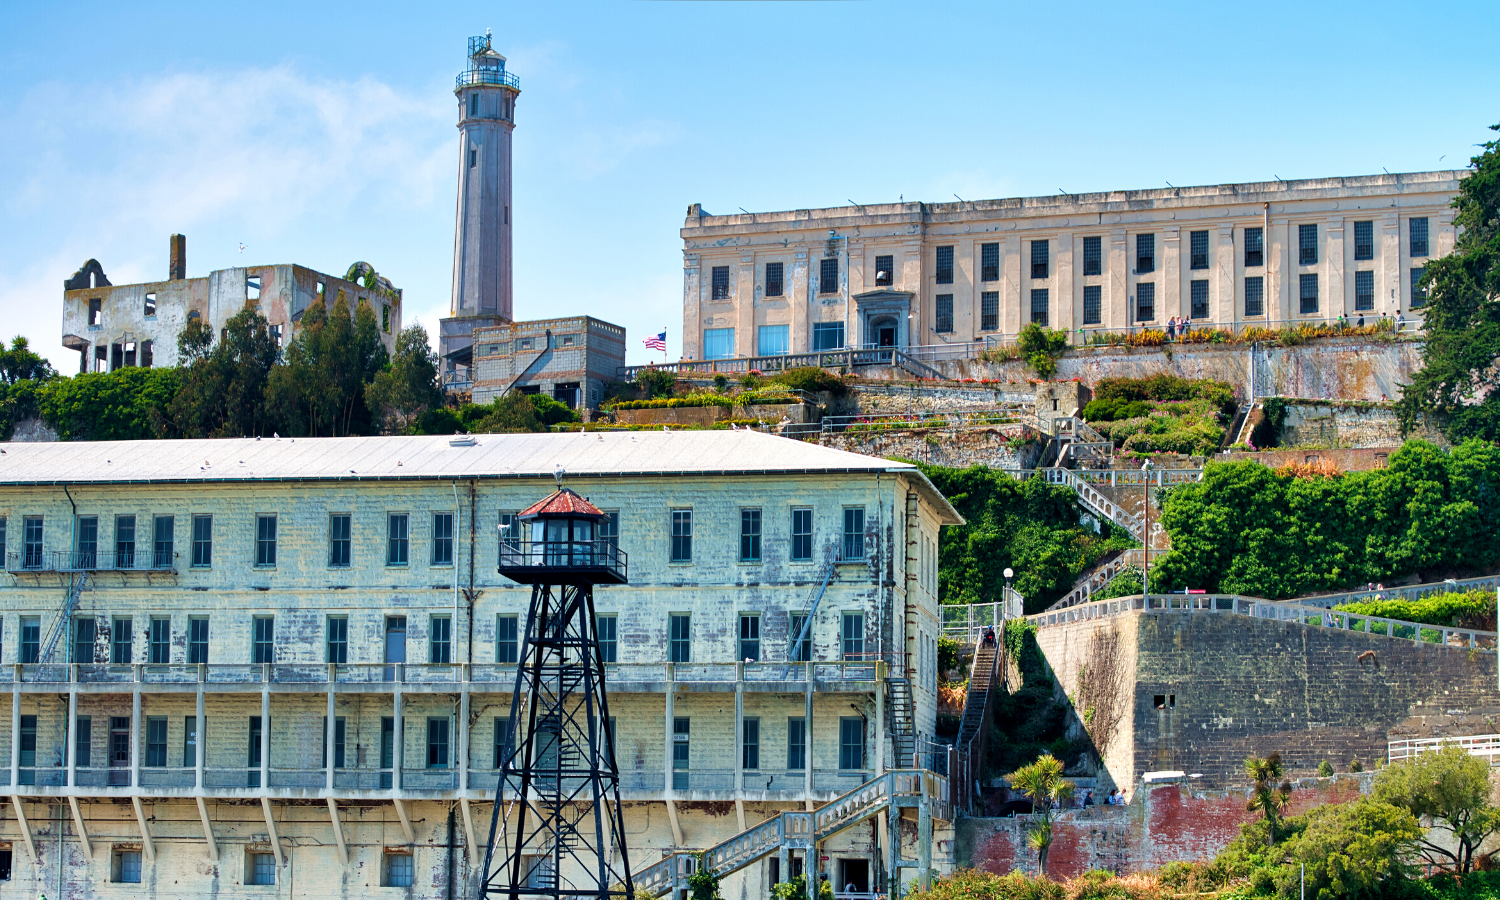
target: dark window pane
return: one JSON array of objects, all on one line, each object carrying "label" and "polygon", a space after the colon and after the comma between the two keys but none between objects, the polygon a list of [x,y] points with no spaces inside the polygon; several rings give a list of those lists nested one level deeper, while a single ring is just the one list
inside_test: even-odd
[{"label": "dark window pane", "polygon": [[1209,254],[1208,250],[1209,242],[1209,231],[1191,231],[1190,236],[1190,268],[1195,270],[1200,269],[1207,269],[1209,265]]},{"label": "dark window pane", "polygon": [[889,286],[893,284],[894,277],[893,264],[893,255],[881,255],[876,257],[875,267],[876,271],[875,285],[880,286]]},{"label": "dark window pane", "polygon": [[727,300],[729,296],[729,266],[716,266],[711,269],[712,289],[712,300]]},{"label": "dark window pane", "polygon": [[997,281],[999,277],[999,243],[987,243],[981,245],[981,282]]},{"label": "dark window pane", "polygon": [[1356,261],[1365,261],[1373,259],[1373,221],[1355,221],[1354,226],[1354,240],[1355,244],[1354,257]]},{"label": "dark window pane", "polygon": [[1318,226],[1314,224],[1303,224],[1298,226],[1299,265],[1315,265],[1318,261]]},{"label": "dark window pane", "polygon": [[1138,322],[1149,322],[1154,321],[1154,283],[1146,282],[1137,284],[1136,289],[1136,318]]},{"label": "dark window pane", "polygon": [[1045,279],[1049,277],[1050,265],[1050,240],[1033,240],[1031,244],[1031,279]]},{"label": "dark window pane", "polygon": [[1102,287],[1098,285],[1086,285],[1083,292],[1084,296],[1084,325],[1097,325],[1102,324]]},{"label": "dark window pane", "polygon": [[1155,238],[1154,234],[1136,235],[1136,251],[1137,261],[1136,272],[1141,273],[1148,273],[1154,271],[1154,258]]},{"label": "dark window pane", "polygon": [[1102,237],[1096,236],[1092,236],[1083,238],[1083,276],[1099,276],[1102,272]]},{"label": "dark window pane", "polygon": [[828,294],[839,293],[839,262],[837,258],[825,258],[820,261],[820,274],[818,292],[822,294]]},{"label": "dark window pane", "polygon": [[936,300],[935,330],[939,333],[951,333],[953,329],[953,294],[938,294]]},{"label": "dark window pane", "polygon": [[999,293],[995,291],[986,291],[981,294],[981,331],[999,331]]},{"label": "dark window pane", "polygon": [[1264,264],[1263,227],[1246,227],[1245,232],[1244,267],[1258,267]]},{"label": "dark window pane", "polygon": [[950,246],[940,246],[936,248],[935,272],[937,284],[953,284],[953,254],[954,248]]},{"label": "dark window pane", "polygon": [[1042,326],[1047,326],[1049,322],[1049,288],[1031,289],[1031,321]]},{"label": "dark window pane", "polygon": [[766,263],[765,272],[765,295],[769,297],[778,297],[783,295],[783,263],[779,262]]}]

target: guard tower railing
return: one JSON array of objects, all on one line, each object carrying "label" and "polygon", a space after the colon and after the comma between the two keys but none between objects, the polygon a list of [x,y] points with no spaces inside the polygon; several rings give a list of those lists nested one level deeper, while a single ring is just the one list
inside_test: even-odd
[{"label": "guard tower railing", "polygon": [[560,569],[600,576],[595,579],[599,583],[627,583],[628,557],[610,540],[578,541],[547,541],[507,540],[502,542],[499,555],[499,569],[501,574],[523,583],[542,582]]}]

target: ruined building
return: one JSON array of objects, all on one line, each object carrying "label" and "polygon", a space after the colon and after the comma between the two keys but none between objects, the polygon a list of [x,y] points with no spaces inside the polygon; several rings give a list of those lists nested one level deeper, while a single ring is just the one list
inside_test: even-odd
[{"label": "ruined building", "polygon": [[354,264],[343,279],[291,264],[240,267],[213,271],[204,277],[187,278],[186,237],[171,235],[168,278],[164,281],[112,286],[97,260],[89,260],[64,284],[63,345],[80,353],[79,372],[104,372],[130,366],[173,366],[178,364],[177,338],[188,322],[197,319],[219,334],[229,319],[246,308],[260,310],[283,346],[290,340],[304,311],[315,302],[324,302],[330,311],[340,296],[346,300],[353,315],[361,304],[371,306],[388,353],[393,353],[401,325],[402,292],[364,262]]},{"label": "ruined building", "polygon": [[[388,886],[416,899],[473,896],[503,745],[530,589],[500,574],[502,542],[522,540],[516,514],[552,492],[558,466],[571,487],[605,514],[598,533],[629,581],[594,592],[614,732],[633,867],[648,867],[677,850],[702,850],[784,813],[809,816],[804,848],[837,883],[874,891],[952,848],[931,818],[948,819],[945,780],[929,771],[914,777],[934,803],[898,812],[893,769],[933,768],[937,675],[938,531],[961,519],[916,467],[745,431],[11,444],[0,457],[0,698],[1,865],[16,896],[243,896],[259,885],[267,896],[361,897]],[[725,884],[725,896],[760,897],[798,861],[760,842]],[[830,818],[871,814],[889,799],[889,820]],[[826,802],[875,781],[847,804]]]},{"label": "ruined building", "polygon": [[449,318],[440,319],[439,346],[445,389],[483,403],[514,390],[548,395],[574,406],[598,404],[605,381],[613,380],[624,363],[624,328],[587,317],[516,322],[513,315],[512,186],[512,135],[515,125],[515,104],[520,92],[518,76],[506,70],[506,58],[493,49],[491,35],[469,39],[468,68],[456,77],[460,138],[452,293]]}]

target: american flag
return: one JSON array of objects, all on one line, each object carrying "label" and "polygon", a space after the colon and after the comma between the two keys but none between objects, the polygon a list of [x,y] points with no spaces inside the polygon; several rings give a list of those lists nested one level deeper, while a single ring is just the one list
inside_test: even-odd
[{"label": "american flag", "polygon": [[666,352],[666,340],[667,332],[664,330],[658,334],[642,340],[646,348]]}]

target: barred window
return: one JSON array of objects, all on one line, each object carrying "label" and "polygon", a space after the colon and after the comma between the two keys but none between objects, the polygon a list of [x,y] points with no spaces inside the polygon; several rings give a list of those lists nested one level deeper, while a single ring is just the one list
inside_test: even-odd
[{"label": "barred window", "polygon": [[1137,273],[1149,273],[1154,271],[1155,234],[1142,234],[1136,236]]},{"label": "barred window", "polygon": [[1427,300],[1427,291],[1419,285],[1425,272],[1425,268],[1415,267],[1410,270],[1411,304],[1412,309],[1425,307]]},{"label": "barred window", "polygon": [[1049,322],[1049,290],[1045,288],[1031,289],[1031,321],[1042,326],[1047,326]]},{"label": "barred window", "polygon": [[875,259],[876,277],[875,282],[876,286],[889,286],[893,284],[893,255],[879,255]]},{"label": "barred window", "polygon": [[1049,277],[1050,261],[1050,240],[1034,240],[1031,244],[1031,279],[1045,279]]},{"label": "barred window", "polygon": [[987,243],[981,245],[981,282],[997,281],[999,277],[999,243]]},{"label": "barred window", "polygon": [[1098,285],[1086,285],[1083,291],[1084,325],[1097,325],[1102,324],[1102,287]]},{"label": "barred window", "polygon": [[765,265],[765,297],[778,297],[783,295],[783,262],[772,262]]},{"label": "barred window", "polygon": [[1410,256],[1415,257],[1424,257],[1429,255],[1429,220],[1425,217],[1414,217],[1409,220],[1409,232]]},{"label": "barred window", "polygon": [[995,291],[982,292],[981,299],[981,331],[997,331],[999,327],[999,294]]},{"label": "barred window", "polygon": [[820,261],[820,275],[818,293],[823,294],[831,294],[839,292],[839,262],[837,258],[825,258]]},{"label": "barred window", "polygon": [[936,284],[953,284],[953,256],[954,248],[950,246],[938,246],[936,250]]},{"label": "barred window", "polygon": [[1137,322],[1149,322],[1154,321],[1154,283],[1147,282],[1136,284],[1136,302]]},{"label": "barred window", "polygon": [[1244,250],[1244,267],[1259,267],[1264,265],[1264,235],[1262,227],[1247,227],[1245,231]]},{"label": "barred window", "polygon": [[1264,281],[1263,276],[1247,276],[1244,280],[1244,299],[1246,316],[1259,316],[1264,315]]},{"label": "barred window", "polygon": [[939,333],[953,333],[953,294],[938,294],[936,298],[936,315],[935,330]]},{"label": "barred window", "polygon": [[1373,221],[1355,221],[1354,226],[1354,257],[1356,261],[1364,261],[1373,260]]},{"label": "barred window", "polygon": [[1096,276],[1102,274],[1102,238],[1097,235],[1083,238],[1083,276]]},{"label": "barred window", "polygon": [[1373,271],[1356,271],[1355,276],[1355,311],[1374,311],[1374,284]]},{"label": "barred window", "polygon": [[1319,287],[1317,274],[1301,274],[1299,278],[1299,293],[1300,305],[1299,310],[1301,314],[1313,314],[1319,312],[1318,293]]},{"label": "barred window", "polygon": [[1190,319],[1209,319],[1209,282],[1205,280],[1193,280],[1190,285]]},{"label": "barred window", "polygon": [[712,291],[711,298],[715,300],[725,300],[729,298],[729,266],[714,266],[712,270],[711,277]]},{"label": "barred window", "polygon": [[1314,224],[1303,224],[1298,227],[1299,265],[1315,265],[1318,261],[1318,226]]},{"label": "barred window", "polygon": [[1209,231],[1203,230],[1190,232],[1190,268],[1196,270],[1209,268],[1209,239]]}]

